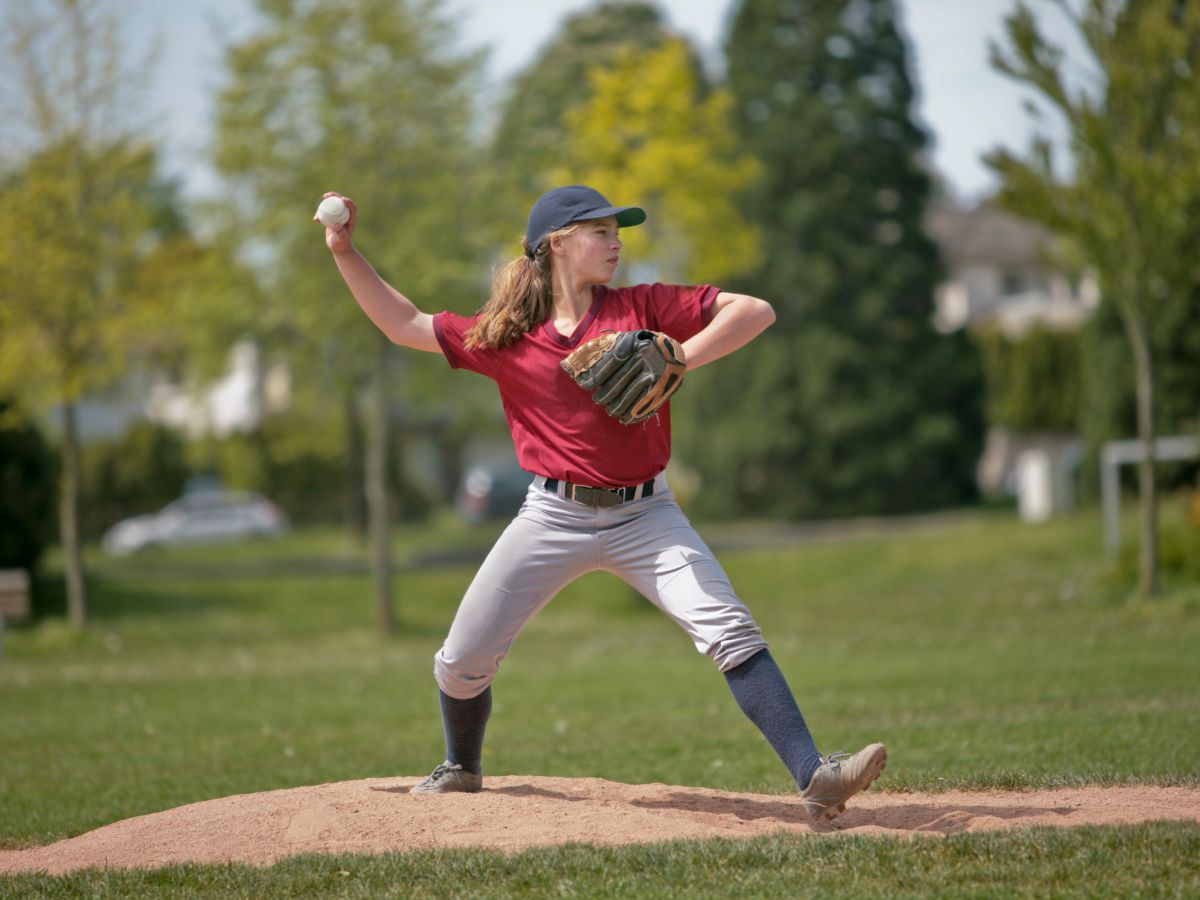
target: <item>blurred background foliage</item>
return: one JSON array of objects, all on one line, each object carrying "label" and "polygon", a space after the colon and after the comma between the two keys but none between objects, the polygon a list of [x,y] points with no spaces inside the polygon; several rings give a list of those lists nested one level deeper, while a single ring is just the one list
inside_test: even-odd
[{"label": "blurred background foliage", "polygon": [[755,346],[755,352],[723,360],[720,373],[702,372],[682,398],[678,455],[701,473],[704,486],[696,501],[705,513],[805,517],[908,512],[968,502],[975,498],[973,467],[983,445],[982,390],[977,358],[964,334],[941,335],[933,328],[931,298],[944,270],[922,223],[934,189],[921,157],[929,138],[913,119],[914,96],[906,45],[898,30],[896,5],[888,0],[839,4],[785,0],[754,0],[737,5],[726,48],[737,133],[764,173],[743,196],[744,213],[762,232],[761,262],[724,286],[771,299],[778,322]]},{"label": "blurred background foliage", "polygon": [[57,483],[54,453],[43,434],[30,420],[15,413],[12,404],[0,399],[0,568],[16,568],[33,569],[52,538],[55,521],[54,502]]},{"label": "blurred background foliage", "polygon": [[590,98],[567,111],[566,161],[552,170],[554,184],[582,183],[596,186],[605,196],[634,198],[653,213],[642,226],[621,235],[634,272],[644,272],[647,279],[688,283],[720,283],[759,264],[759,230],[739,208],[739,197],[760,177],[762,167],[741,145],[731,116],[732,96],[727,89],[710,89],[694,62],[693,53],[683,40],[672,37],[653,49],[621,48],[609,66],[590,70]]},{"label": "blurred background foliage", "polygon": [[989,422],[1015,431],[1028,432],[1073,432],[1077,430],[1082,400],[1082,338],[1078,332],[1037,327],[1019,338],[1011,338],[997,329],[980,330],[977,334],[987,385],[986,411]]},{"label": "blurred background foliage", "polygon": [[[153,65],[125,54],[116,0],[38,0],[6,12],[5,93],[21,102],[21,136],[0,162],[0,392],[9,399],[3,477],[38,481],[25,500],[6,492],[3,537],[10,558],[34,559],[54,514],[40,497],[58,489],[82,510],[76,529],[91,538],[115,518],[160,507],[198,473],[271,495],[297,522],[330,522],[367,530],[364,482],[372,454],[384,457],[394,517],[416,519],[449,500],[473,443],[507,439],[495,391],[484,379],[448,375],[442,358],[390,348],[348,298],[309,218],[323,190],[339,190],[360,203],[359,244],[381,273],[425,310],[474,311],[485,298],[492,267],[518,254],[529,203],[554,183],[581,180],[652,211],[648,225],[628,233],[631,278],[711,283],[771,300],[779,321],[748,351],[693,375],[677,399],[675,462],[692,477],[691,510],[701,516],[806,518],[907,513],[977,502],[975,471],[987,427],[1081,433],[1093,462],[1102,442],[1135,431],[1135,380],[1119,302],[1107,293],[1081,333],[940,332],[933,327],[933,295],[947,270],[924,224],[938,190],[927,164],[930,136],[915,116],[913,65],[895,0],[739,0],[733,6],[719,75],[651,2],[600,2],[570,17],[507,87],[495,109],[481,110],[483,56],[456,50],[454,18],[438,0],[257,1],[258,29],[224,48],[211,157],[225,184],[222,198],[187,204],[165,176],[134,83],[153,76]],[[114,388],[136,371],[202,387],[222,372],[231,344],[248,338],[289,374],[288,404],[249,433],[196,437],[146,423],[81,448],[67,413],[81,397]],[[1200,429],[1200,258],[1171,230],[1171,264],[1156,276],[1148,339],[1155,352],[1159,433]],[[1030,159],[996,155],[1007,203],[1065,233],[1072,266],[1094,266],[1094,247],[1071,231],[1062,198],[1092,199],[1101,225],[1122,215],[1093,167],[1052,193],[1034,147]],[[1180,69],[1177,33],[1195,35],[1195,15],[1164,0],[1122,3],[1173,39],[1126,41],[1125,58],[1107,57],[1121,109],[1133,114],[1137,70]],[[1166,157],[1150,156],[1137,189],[1171,223],[1200,207],[1195,178],[1165,184]],[[1021,52],[1044,50],[1023,6],[1011,17],[1009,69],[1017,76]],[[97,57],[84,78],[48,38],[67,23]],[[1169,125],[1185,152],[1200,128],[1196,102],[1172,106]],[[413,475],[419,446],[434,446],[441,480]],[[36,421],[59,446],[53,455],[30,430]],[[1196,467],[1175,466],[1167,478],[1190,484]]]}]

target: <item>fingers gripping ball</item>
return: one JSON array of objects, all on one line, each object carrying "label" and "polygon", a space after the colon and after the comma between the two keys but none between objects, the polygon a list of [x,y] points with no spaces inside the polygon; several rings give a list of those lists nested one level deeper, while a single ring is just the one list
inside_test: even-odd
[{"label": "fingers gripping ball", "polygon": [[349,222],[350,214],[349,208],[340,196],[330,196],[321,201],[316,213],[317,220],[326,227],[335,227]]},{"label": "fingers gripping ball", "polygon": [[604,334],[580,346],[561,362],[561,366],[581,388],[590,392],[595,402],[604,406],[609,415],[619,419],[625,425],[641,422],[652,416],[680,387],[687,368],[680,345],[667,335],[649,330],[639,330]]}]

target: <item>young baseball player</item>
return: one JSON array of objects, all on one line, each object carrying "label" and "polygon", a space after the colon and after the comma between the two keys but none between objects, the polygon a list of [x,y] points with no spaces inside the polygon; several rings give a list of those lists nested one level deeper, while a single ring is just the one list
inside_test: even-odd
[{"label": "young baseball player", "polygon": [[492,702],[491,683],[520,631],[565,585],[589,571],[607,570],[621,577],[677,622],[726,677],[737,703],[763,734],[793,775],[806,809],[815,818],[834,819],[850,797],[874,781],[886,765],[886,748],[877,742],[854,754],[820,755],[795,700],[751,613],[734,592],[724,571],[681,511],[663,475],[672,449],[668,399],[686,370],[706,365],[746,345],[775,320],[765,301],[705,286],[645,285],[609,288],[622,252],[620,230],[646,221],[642,208],[613,205],[591,187],[575,185],[551,190],[530,211],[522,255],[496,272],[490,298],[476,316],[424,312],[383,280],[352,244],[357,208],[348,198],[349,221],[326,228],[326,242],[348,287],[367,316],[395,344],[444,355],[451,367],[471,370],[496,381],[521,466],[534,475],[523,506],[499,539],[466,592],[435,663],[446,739],[446,759],[413,792],[475,792],[482,789],[482,745]]}]

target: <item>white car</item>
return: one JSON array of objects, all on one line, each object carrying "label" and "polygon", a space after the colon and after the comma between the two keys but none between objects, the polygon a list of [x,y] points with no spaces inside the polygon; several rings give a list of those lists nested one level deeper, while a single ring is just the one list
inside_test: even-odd
[{"label": "white car", "polygon": [[205,491],[183,496],[156,513],[122,520],[106,531],[102,538],[102,547],[111,555],[127,555],[150,547],[228,541],[250,538],[273,537],[285,534],[289,528],[287,517],[276,505],[259,495],[247,492]]}]

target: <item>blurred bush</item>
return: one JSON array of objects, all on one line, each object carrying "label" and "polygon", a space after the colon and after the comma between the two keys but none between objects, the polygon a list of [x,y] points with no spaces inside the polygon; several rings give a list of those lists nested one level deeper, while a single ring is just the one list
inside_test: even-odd
[{"label": "blurred bush", "polygon": [[1081,338],[1079,332],[1057,331],[1035,327],[1019,339],[1009,338],[997,329],[979,330],[974,336],[981,350],[985,376],[987,416],[990,424],[1022,432],[1070,432],[1078,429],[1082,387]]},{"label": "blurred bush", "polygon": [[83,449],[80,502],[82,534],[87,538],[96,538],[109,526],[126,517],[157,511],[182,493],[189,474],[183,438],[171,429],[148,422],[133,424],[120,438],[92,442]]},{"label": "blurred bush", "polygon": [[[1159,544],[1159,573],[1168,583],[1189,582],[1200,583],[1200,484],[1182,497],[1177,496],[1169,499],[1163,504],[1163,513],[1160,517]],[[1132,541],[1122,548],[1114,576],[1118,583],[1132,585],[1137,583],[1139,560],[1139,543]]]},{"label": "blurred bush", "polygon": [[55,455],[36,426],[14,413],[5,401],[0,400],[0,568],[34,569],[41,554],[52,538],[55,525],[55,499],[57,491],[57,468]]},{"label": "blurred bush", "polygon": [[[362,530],[366,523],[356,520],[365,508],[360,498],[363,490],[362,466],[357,454],[346,453],[342,430],[299,411],[268,418],[257,431],[220,438],[207,438],[190,447],[189,455],[194,471],[215,473],[226,487],[262,493],[284,510],[294,524],[339,524]],[[392,439],[393,458],[390,466],[393,518],[408,521],[425,519],[432,509],[432,502],[421,490],[400,475],[400,443]]]}]

